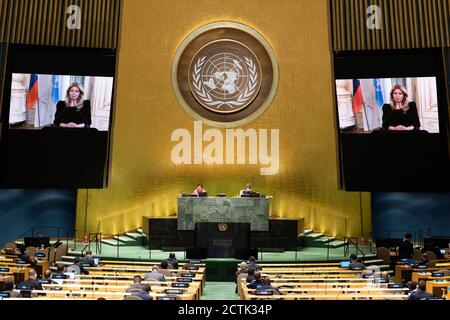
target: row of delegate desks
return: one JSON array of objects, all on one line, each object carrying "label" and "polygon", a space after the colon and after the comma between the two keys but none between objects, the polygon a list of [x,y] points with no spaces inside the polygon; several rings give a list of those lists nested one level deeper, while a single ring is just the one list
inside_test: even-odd
[{"label": "row of delegate desks", "polygon": [[[267,276],[271,279],[271,285],[277,288],[281,295],[276,292],[252,289],[247,288],[247,284],[245,278],[241,278],[238,284],[242,300],[276,299],[291,300],[403,300],[407,298],[405,294],[408,289],[404,288],[390,288],[388,283],[382,283],[371,276],[374,271],[368,270],[354,270],[344,269],[340,267],[340,263],[325,263],[317,264],[313,263],[297,264],[288,265],[272,264],[265,265],[259,264],[263,278]],[[364,278],[367,274],[368,278]]]},{"label": "row of delegate desks", "polygon": [[[47,290],[32,290],[31,293],[33,297],[32,299],[51,299],[66,300],[68,299],[79,300],[104,298],[108,300],[122,300],[124,297],[132,295],[131,293],[123,292],[95,291],[89,291],[91,292],[84,291],[62,290],[57,290],[53,291]],[[174,297],[178,300],[193,300],[194,295],[187,293],[171,295],[172,294],[150,292],[149,295],[154,299],[172,297]],[[8,298],[8,300],[14,300],[18,299],[20,300],[23,298]],[[19,295],[20,290],[13,290]],[[27,298],[28,301],[31,298]]]},{"label": "row of delegate desks", "polygon": [[[76,276],[76,279],[57,279],[62,283],[42,284],[44,290],[33,290],[32,295],[40,298],[47,297],[45,298],[73,299],[95,299],[99,297],[103,297],[109,299],[122,299],[126,296],[132,294],[125,291],[133,283],[132,279],[125,280],[111,279],[89,279],[88,276]],[[177,282],[180,278],[168,278],[166,282],[150,281],[143,281],[143,284],[148,284],[152,287],[150,295],[155,298],[174,297],[180,300],[193,300],[200,299],[202,285],[200,281],[192,281],[192,279],[183,279],[186,280],[191,280],[191,282]],[[15,290],[16,294],[19,294],[20,290]]]}]

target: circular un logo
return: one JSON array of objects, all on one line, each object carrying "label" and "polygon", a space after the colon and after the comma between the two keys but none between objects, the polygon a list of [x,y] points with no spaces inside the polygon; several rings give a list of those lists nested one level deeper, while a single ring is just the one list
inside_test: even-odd
[{"label": "circular un logo", "polygon": [[244,25],[230,22],[220,22],[204,26],[191,33],[183,42],[178,49],[172,67],[172,81],[177,98],[185,110],[195,119],[216,127],[234,127],[243,125],[255,119],[265,111],[270,104],[276,91],[278,80],[278,69],[273,51],[267,41],[256,31]]},{"label": "circular un logo", "polygon": [[191,63],[189,75],[189,83],[191,92],[199,103],[206,108],[214,112],[221,113],[227,113],[236,112],[248,106],[257,97],[262,81],[261,68],[257,57],[250,49],[240,42],[232,40],[218,40],[207,44],[196,53]]},{"label": "circular un logo", "polygon": [[218,227],[219,231],[223,232],[227,230],[228,226],[226,223],[222,223],[218,224]]}]

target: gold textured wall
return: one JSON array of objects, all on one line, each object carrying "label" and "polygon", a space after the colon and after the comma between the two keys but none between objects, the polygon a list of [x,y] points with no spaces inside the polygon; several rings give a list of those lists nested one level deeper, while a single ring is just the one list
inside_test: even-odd
[{"label": "gold textured wall", "polygon": [[[333,49],[337,51],[356,50],[395,49],[425,48],[450,46],[450,2],[445,0],[331,0],[331,12],[333,43]],[[366,12],[369,5],[375,5],[380,8],[381,28],[371,30],[366,27],[366,21],[369,16]]]},{"label": "gold textured wall", "polygon": [[[120,5],[121,0],[1,0],[0,5],[0,42],[18,44],[76,47],[105,48],[117,48]],[[72,15],[65,12],[70,5],[77,5],[81,11],[81,28],[69,30],[66,26],[66,21]]]},{"label": "gold textured wall", "polygon": [[[167,217],[176,215],[177,194],[193,190],[198,182],[202,182],[211,196],[220,191],[234,196],[250,180],[256,190],[273,196],[271,216],[280,218],[305,217],[307,226],[331,235],[357,236],[371,233],[370,194],[338,191],[338,182],[332,78],[331,39],[329,31],[329,0],[262,0],[196,1],[174,0],[167,1],[129,0],[123,2],[113,136],[111,173],[108,188],[101,190],[80,190],[78,196],[77,223],[78,234],[100,231],[106,234],[116,234],[141,226],[141,216]],[[193,120],[178,103],[171,85],[171,66],[177,47],[188,34],[202,25],[218,21],[232,21],[245,24],[256,30],[268,40],[276,55],[279,67],[279,87],[272,104],[261,117],[241,128],[280,129],[280,169],[278,175],[260,176],[260,165],[174,165],[171,161],[171,132],[178,128],[186,128],[193,133]]]}]

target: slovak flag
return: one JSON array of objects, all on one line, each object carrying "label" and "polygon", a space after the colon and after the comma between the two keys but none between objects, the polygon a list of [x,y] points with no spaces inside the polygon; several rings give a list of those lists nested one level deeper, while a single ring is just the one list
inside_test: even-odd
[{"label": "slovak flag", "polygon": [[378,79],[374,79],[375,93],[375,100],[378,105],[378,106],[382,107],[384,103],[383,92],[382,92],[380,79],[376,78]]},{"label": "slovak flag", "polygon": [[53,103],[57,103],[59,100],[59,83],[58,76],[56,75],[52,75],[52,99]]},{"label": "slovak flag", "polygon": [[363,103],[362,89],[361,88],[360,82],[358,79],[354,79],[353,82],[353,108],[355,112],[361,112],[362,107]]},{"label": "slovak flag", "polygon": [[31,74],[29,86],[29,89],[27,97],[26,106],[31,109],[33,108],[35,104],[38,99],[38,76],[35,74]]}]

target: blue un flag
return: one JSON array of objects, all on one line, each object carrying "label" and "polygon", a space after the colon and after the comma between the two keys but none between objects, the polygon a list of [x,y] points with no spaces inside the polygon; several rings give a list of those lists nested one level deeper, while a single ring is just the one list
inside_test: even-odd
[{"label": "blue un flag", "polygon": [[59,83],[58,76],[56,75],[52,75],[52,99],[53,103],[57,103],[59,100]]},{"label": "blue un flag", "polygon": [[375,100],[377,104],[381,107],[383,106],[384,102],[383,93],[382,91],[380,79],[376,78],[378,79],[374,79],[375,93]]}]

